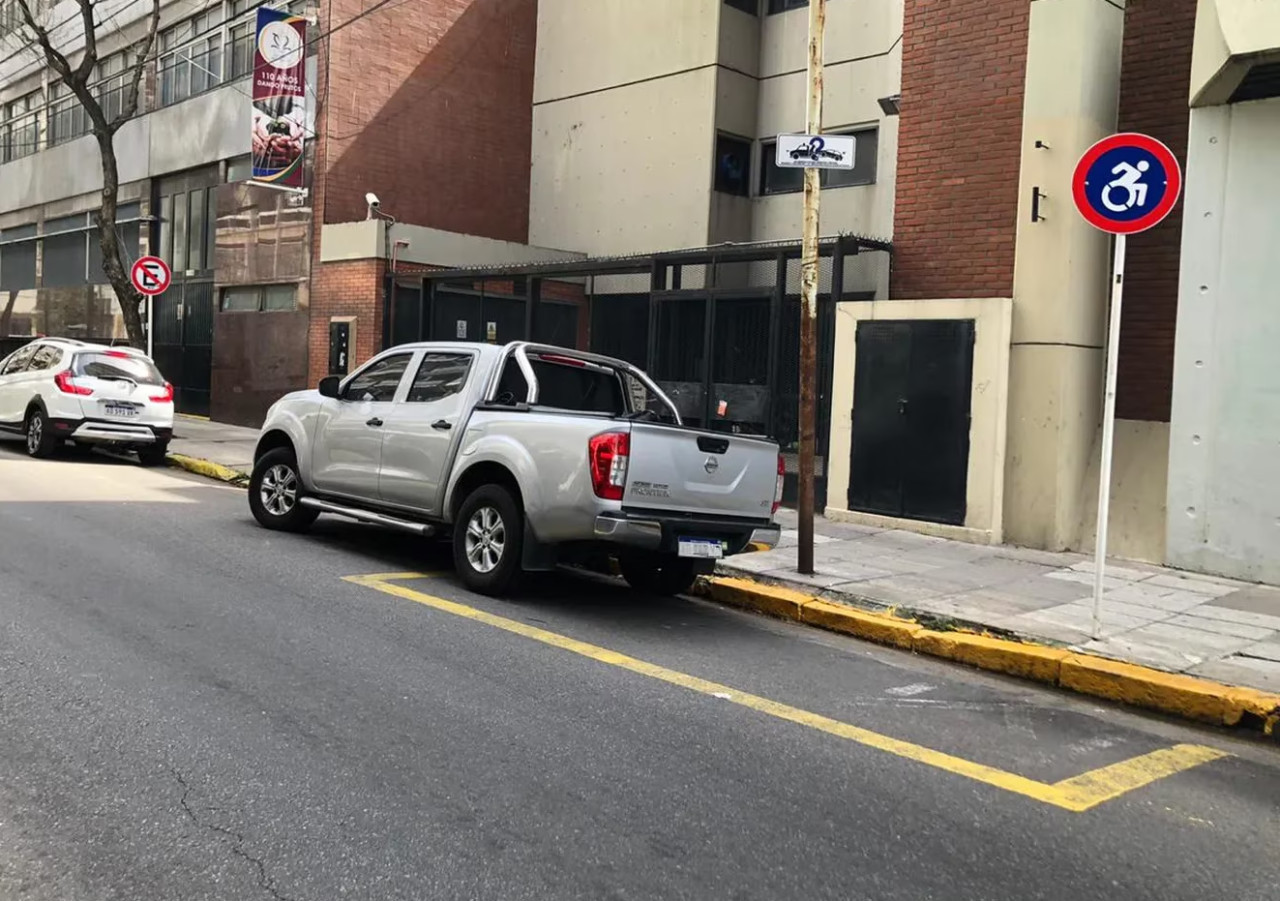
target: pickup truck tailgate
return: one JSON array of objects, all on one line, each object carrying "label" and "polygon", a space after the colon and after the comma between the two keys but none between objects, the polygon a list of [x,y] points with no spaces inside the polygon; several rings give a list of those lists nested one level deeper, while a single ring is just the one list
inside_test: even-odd
[{"label": "pickup truck tailgate", "polygon": [[634,423],[631,431],[627,481],[623,501],[624,509],[642,509],[759,519],[767,519],[771,516],[777,481],[778,445],[765,439],[698,431],[669,425]]}]

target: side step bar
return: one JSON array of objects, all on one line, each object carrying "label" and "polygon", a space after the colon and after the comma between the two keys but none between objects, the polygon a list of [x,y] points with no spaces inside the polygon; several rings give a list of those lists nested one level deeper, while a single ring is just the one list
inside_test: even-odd
[{"label": "side step bar", "polygon": [[359,508],[346,506],[312,497],[302,497],[299,502],[304,506],[321,512],[339,515],[359,521],[398,529],[425,537],[429,537],[435,534],[436,528],[432,525],[399,518]]}]

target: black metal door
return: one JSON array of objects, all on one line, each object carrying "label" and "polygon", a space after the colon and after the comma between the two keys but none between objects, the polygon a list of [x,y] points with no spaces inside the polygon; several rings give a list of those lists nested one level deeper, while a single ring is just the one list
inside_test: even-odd
[{"label": "black metal door", "polygon": [[575,304],[559,303],[543,300],[538,309],[533,340],[541,343],[576,349],[578,344],[579,320],[579,307]]},{"label": "black metal door", "polygon": [[965,518],[974,332],[973,320],[917,320],[913,321],[865,321],[858,324],[850,482],[847,502],[852,510],[962,526]]},{"label": "black metal door", "polygon": [[163,374],[174,386],[177,412],[205,416],[209,414],[210,400],[214,294],[213,283],[208,281],[174,282],[164,294],[155,299],[153,353],[155,361]]}]

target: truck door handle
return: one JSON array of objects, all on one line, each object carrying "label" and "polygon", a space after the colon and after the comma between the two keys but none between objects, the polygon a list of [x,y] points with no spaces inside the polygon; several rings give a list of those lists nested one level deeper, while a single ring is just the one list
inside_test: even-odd
[{"label": "truck door handle", "polygon": [[370,427],[381,427],[384,421],[377,417],[374,417],[367,421],[366,425]]},{"label": "truck door handle", "polygon": [[433,429],[445,431],[450,430],[452,427],[451,423],[442,419],[431,424]]}]

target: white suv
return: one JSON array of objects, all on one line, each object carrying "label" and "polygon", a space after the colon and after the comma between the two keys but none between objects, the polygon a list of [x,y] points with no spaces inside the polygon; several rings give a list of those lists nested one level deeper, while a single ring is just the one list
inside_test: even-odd
[{"label": "white suv", "polygon": [[34,457],[49,457],[66,442],[135,451],[144,465],[163,465],[172,434],[174,410],[172,385],[165,381],[151,359],[133,348],[104,346],[67,339],[41,338],[20,348],[0,362],[0,430],[25,435],[27,452]]}]

